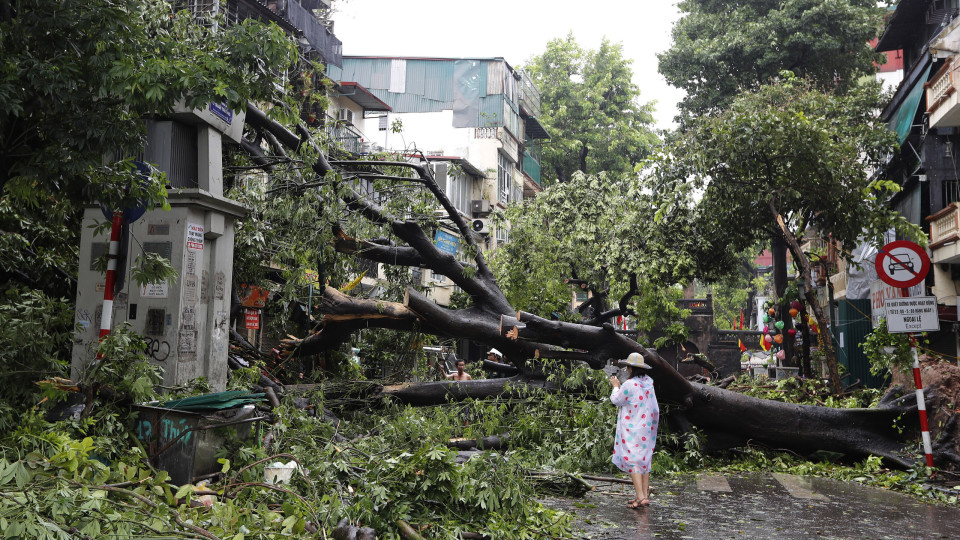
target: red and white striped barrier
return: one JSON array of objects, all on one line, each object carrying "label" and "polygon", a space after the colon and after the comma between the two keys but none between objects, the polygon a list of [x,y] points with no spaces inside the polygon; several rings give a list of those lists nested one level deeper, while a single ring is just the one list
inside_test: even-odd
[{"label": "red and white striped barrier", "polygon": [[920,370],[919,359],[915,342],[913,336],[910,337],[913,342],[911,348],[913,359],[913,373],[916,390],[916,395],[921,428],[921,432],[926,460],[926,464],[930,467],[934,467],[934,463],[932,453],[932,446],[929,431],[928,421]]},{"label": "red and white striped barrier", "polygon": [[[114,296],[114,289],[119,253],[120,241],[123,219],[123,215],[121,211],[115,211],[113,215],[110,239],[108,253],[108,260],[105,284],[104,297],[101,318],[101,325],[99,335],[100,340],[110,333],[112,322],[112,316]],[[102,355],[98,354],[98,358]]]}]

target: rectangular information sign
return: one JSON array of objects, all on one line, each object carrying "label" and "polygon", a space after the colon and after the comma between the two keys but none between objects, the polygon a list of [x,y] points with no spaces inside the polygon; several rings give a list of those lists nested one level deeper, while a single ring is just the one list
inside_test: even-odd
[{"label": "rectangular information sign", "polygon": [[186,243],[188,249],[203,250],[204,238],[204,227],[198,224],[188,223],[186,234]]},{"label": "rectangular information sign", "polygon": [[255,330],[260,328],[260,323],[259,310],[253,309],[245,309],[244,317],[245,327],[247,329],[253,329]]},{"label": "rectangular information sign", "polygon": [[450,254],[456,256],[458,251],[460,238],[447,232],[440,230],[438,230],[435,237],[435,244],[439,250]]},{"label": "rectangular information sign", "polygon": [[939,331],[939,322],[936,298],[931,296],[919,296],[921,297],[897,298],[890,298],[885,300],[886,316],[888,331],[894,333]]},{"label": "rectangular information sign", "polygon": [[922,296],[923,284],[918,284],[908,289],[907,294],[903,295],[903,289],[886,284],[881,279],[877,279],[871,282],[870,290],[871,292],[871,316],[874,327],[877,327],[881,318],[885,317],[885,300],[892,298],[911,297]]}]

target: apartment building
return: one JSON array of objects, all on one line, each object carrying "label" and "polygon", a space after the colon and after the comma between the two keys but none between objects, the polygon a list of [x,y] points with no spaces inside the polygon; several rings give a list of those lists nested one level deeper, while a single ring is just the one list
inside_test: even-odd
[{"label": "apartment building", "polygon": [[[527,73],[515,69],[502,58],[444,58],[345,56],[341,67],[328,66],[327,74],[339,88],[364,90],[384,104],[386,108],[358,110],[341,107],[335,114],[348,119],[363,138],[362,152],[388,151],[416,159],[419,151],[431,162],[441,187],[481,240],[484,249],[492,249],[509,239],[509,227],[496,227],[490,222],[489,215],[497,209],[540,192],[540,143],[550,137],[540,121],[540,95]],[[439,304],[447,304],[456,287],[443,276],[424,271],[421,280],[431,288],[431,295]],[[458,230],[442,224],[435,240],[440,247],[462,255]],[[339,100],[350,97],[347,91],[335,96]]]}]

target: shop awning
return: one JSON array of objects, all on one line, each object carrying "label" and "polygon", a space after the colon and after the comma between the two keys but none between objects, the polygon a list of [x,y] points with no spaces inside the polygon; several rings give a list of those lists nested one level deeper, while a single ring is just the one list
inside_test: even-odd
[{"label": "shop awning", "polygon": [[913,87],[892,116],[888,124],[890,128],[897,133],[900,144],[902,144],[907,140],[914,122],[919,104],[924,94],[924,83],[928,80],[932,65],[928,65],[920,78],[915,82]]}]

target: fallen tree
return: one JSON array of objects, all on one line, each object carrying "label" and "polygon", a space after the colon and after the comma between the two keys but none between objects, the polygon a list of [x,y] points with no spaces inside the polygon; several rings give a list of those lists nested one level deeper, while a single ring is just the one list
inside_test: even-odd
[{"label": "fallen tree", "polygon": [[[682,431],[698,430],[706,434],[710,449],[729,448],[751,443],[806,453],[823,449],[858,458],[876,454],[894,466],[906,468],[915,465],[911,453],[917,419],[915,399],[888,400],[877,409],[840,409],[793,405],[747,397],[732,391],[688,381],[656,353],[616,331],[607,321],[629,310],[627,299],[585,324],[562,322],[515,310],[506,299],[484,257],[473,232],[434,179],[427,157],[418,162],[394,161],[327,160],[315,146],[312,153],[319,156],[312,169],[320,177],[339,175],[341,200],[353,212],[389,231],[398,241],[352,238],[338,225],[334,225],[336,251],[383,264],[425,268],[447,277],[471,297],[472,305],[461,310],[441,307],[411,287],[402,302],[357,298],[326,285],[320,297],[321,318],[317,332],[304,339],[288,339],[282,344],[287,355],[310,355],[341,346],[355,332],[367,328],[382,328],[469,339],[498,349],[514,361],[521,375],[511,383],[543,384],[538,370],[531,367],[530,358],[552,358],[566,363],[583,362],[596,369],[638,351],[652,367],[658,398],[663,403],[677,405],[669,421]],[[363,178],[418,184],[432,194],[474,257],[471,264],[460,263],[455,256],[440,250],[434,244],[428,228],[436,224],[394,215],[350,186],[349,181]],[[497,395],[509,381],[500,380],[465,383],[427,383],[406,385],[392,392],[399,400],[414,404],[438,403],[451,399]],[[313,144],[302,128],[298,136],[251,107],[247,117],[254,128],[269,133],[282,144],[293,149]],[[397,175],[396,170],[408,171],[408,175]]]}]

